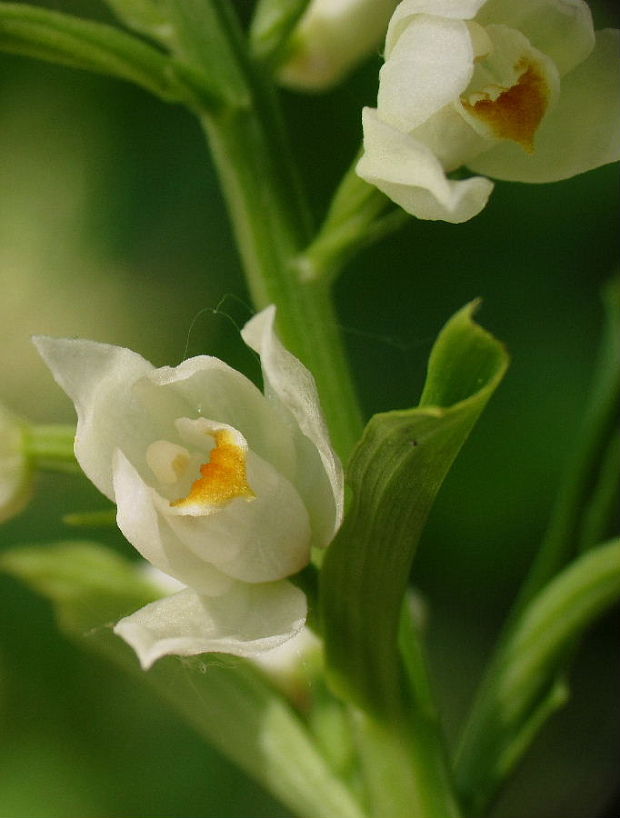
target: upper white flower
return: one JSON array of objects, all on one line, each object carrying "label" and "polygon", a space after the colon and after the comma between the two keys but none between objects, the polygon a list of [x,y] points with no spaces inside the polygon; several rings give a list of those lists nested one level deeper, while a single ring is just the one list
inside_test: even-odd
[{"label": "upper white flower", "polygon": [[275,309],[271,306],[253,318],[242,331],[245,342],[260,355],[265,387],[264,396],[248,379],[216,358],[203,356],[188,359],[176,367],[156,368],[131,350],[90,341],[39,337],[34,341],[58,383],[75,402],[78,418],[75,452],[82,469],[97,487],[117,505],[117,526],[147,561],[186,587],[119,621],[114,630],[134,647],[144,668],[164,654],[190,655],[210,651],[250,656],[281,644],[303,628],[307,608],[304,594],[284,578],[301,570],[309,561],[311,546],[327,546],[341,521],[343,495],[341,466],[330,445],[313,378],[305,367],[281,345],[274,332]]},{"label": "upper white flower", "polygon": [[331,87],[343,79],[358,63],[378,49],[383,38],[391,15],[399,0],[311,0],[292,37],[290,54],[278,72],[278,79],[283,84],[297,89],[319,91]]},{"label": "upper white flower", "polygon": [[620,159],[620,31],[609,29],[594,33],[589,7],[581,0],[403,0],[389,23],[376,109],[365,108],[363,118],[365,150],[356,171],[410,213],[424,219],[440,219],[457,223],[473,217],[485,206],[493,184],[481,176],[458,181],[448,179],[445,174],[465,164],[472,171],[505,180],[528,182],[554,182]]}]

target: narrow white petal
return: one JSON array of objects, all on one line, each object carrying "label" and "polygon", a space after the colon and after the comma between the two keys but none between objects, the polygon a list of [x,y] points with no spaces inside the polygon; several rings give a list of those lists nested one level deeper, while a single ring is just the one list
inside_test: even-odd
[{"label": "narrow white petal", "polygon": [[421,15],[431,15],[441,18],[456,20],[466,20],[473,19],[484,4],[486,0],[403,0],[396,9],[390,21],[386,38],[385,51],[385,57],[389,57],[400,36],[414,17]]},{"label": "narrow white petal", "polygon": [[618,54],[620,50],[620,31],[608,29],[597,33],[596,46],[589,58],[561,80],[560,98],[555,107],[548,113],[536,135],[535,152],[529,156],[516,145],[504,142],[467,163],[471,169],[498,179],[535,183],[558,181],[620,159],[620,71],[618,65]]},{"label": "narrow white petal", "polygon": [[419,15],[412,18],[381,69],[377,106],[381,118],[404,131],[411,131],[461,94],[470,82],[474,65],[474,51],[468,27],[463,21],[424,15]]},{"label": "narrow white petal", "polygon": [[112,478],[112,459],[114,450],[119,446],[130,453],[145,448],[152,439],[152,428],[148,417],[136,411],[132,398],[132,387],[138,380],[151,372],[154,367],[139,355],[125,348],[79,339],[55,339],[38,335],[33,340],[40,354],[51,371],[56,381],[74,402],[78,417],[75,451],[81,467],[89,478],[108,498],[113,499]]},{"label": "narrow white petal", "polygon": [[158,569],[200,592],[213,595],[225,593],[233,581],[218,570],[205,559],[201,559],[178,538],[156,506],[156,493],[142,479],[136,470],[121,451],[116,451],[114,459],[114,490],[117,507],[117,524],[125,536],[141,555]]},{"label": "narrow white petal", "polygon": [[487,0],[476,20],[484,25],[495,23],[509,26],[519,30],[526,36],[532,45],[553,59],[561,75],[566,73],[587,58],[594,46],[594,32],[591,12],[587,3],[582,0]]},{"label": "narrow white petal", "polygon": [[275,307],[271,306],[262,311],[247,323],[242,332],[243,340],[260,355],[266,396],[278,409],[281,416],[297,434],[295,440],[297,451],[297,470],[292,482],[300,493],[309,511],[312,523],[313,532],[319,536],[318,545],[326,545],[342,520],[344,494],[342,466],[331,446],[329,435],[321,410],[315,382],[311,374],[301,362],[284,348],[274,331]]},{"label": "narrow white petal", "polygon": [[287,581],[260,585],[234,584],[225,595],[212,598],[187,589],[152,603],[118,622],[113,631],[134,648],[143,669],[148,669],[156,660],[165,655],[189,656],[209,652],[220,652],[250,657],[275,648],[294,636],[303,628],[306,615],[306,600],[304,594]]},{"label": "narrow white petal", "polygon": [[492,184],[489,180],[479,177],[461,181],[452,181],[447,179],[440,163],[431,150],[413,137],[389,125],[381,120],[374,109],[365,108],[363,114],[365,152],[357,166],[357,173],[367,181],[376,186],[408,212],[421,219],[442,220],[454,223],[464,222],[476,215],[483,209],[492,189]]}]

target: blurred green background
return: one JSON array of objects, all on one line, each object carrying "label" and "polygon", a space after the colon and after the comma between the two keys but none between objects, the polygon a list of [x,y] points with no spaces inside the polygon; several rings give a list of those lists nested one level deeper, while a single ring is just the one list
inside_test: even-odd
[{"label": "blurred green background", "polygon": [[[602,316],[599,288],[617,264],[618,172],[614,165],[550,187],[498,184],[487,211],[463,226],[415,222],[347,267],[337,287],[339,313],[366,414],[416,403],[432,341],[444,321],[466,301],[482,295],[481,322],[507,343],[513,359],[511,370],[441,490],[412,577],[429,604],[429,649],[450,736],[454,738],[494,635],[541,536],[561,469],[575,442],[588,390]],[[216,181],[196,122],[182,109],[164,105],[130,85],[4,55],[0,60],[0,400],[35,422],[73,422],[73,409],[37,358],[29,339],[33,333],[87,337],[131,347],[160,366],[205,351],[255,375],[252,361],[233,326],[249,317],[248,298]],[[148,691],[58,635],[49,606],[10,579],[0,576],[0,818],[284,818],[288,812],[214,752]],[[495,818],[611,818],[620,812],[611,802],[619,779],[620,736],[618,624],[612,617],[595,630],[576,657],[571,706],[551,722],[495,810]],[[340,88],[320,97],[283,96],[293,143],[318,219],[334,185],[358,146],[360,106],[374,103],[378,63],[376,59]],[[128,554],[132,549],[112,530],[72,531],[60,521],[65,512],[106,507],[98,492],[77,477],[43,476],[30,509],[0,529],[0,547],[86,535]],[[108,20],[103,4],[92,0],[57,1],[47,6]],[[596,8],[599,27],[613,22],[609,5]]]}]

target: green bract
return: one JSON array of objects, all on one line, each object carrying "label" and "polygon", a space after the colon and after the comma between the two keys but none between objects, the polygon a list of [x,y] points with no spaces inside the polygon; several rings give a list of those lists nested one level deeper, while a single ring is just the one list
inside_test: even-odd
[{"label": "green bract", "polygon": [[473,304],[458,312],[442,330],[431,355],[425,388],[418,408],[380,414],[371,419],[349,465],[348,476],[353,493],[352,507],[327,555],[322,572],[322,600],[327,654],[336,686],[363,706],[379,714],[399,707],[402,693],[401,670],[396,647],[401,608],[415,549],[433,502],[443,480],[470,431],[503,376],[508,362],[503,346],[471,319]]}]

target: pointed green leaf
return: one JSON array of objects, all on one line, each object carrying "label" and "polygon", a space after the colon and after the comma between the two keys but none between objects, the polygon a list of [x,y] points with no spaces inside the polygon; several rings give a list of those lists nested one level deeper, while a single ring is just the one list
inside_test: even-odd
[{"label": "pointed green leaf", "polygon": [[599,616],[620,600],[620,539],[591,550],[559,573],[521,612],[494,663],[492,672],[487,678],[469,722],[455,764],[457,781],[468,816],[483,815],[489,802],[549,716],[567,701],[567,688],[563,675],[578,639]]},{"label": "pointed green leaf", "polygon": [[167,20],[166,9],[167,0],[104,0],[120,20],[129,27],[158,41],[166,43],[171,39],[171,28]]},{"label": "pointed green leaf", "polygon": [[525,584],[519,595],[513,615],[565,565],[579,552],[579,548],[586,548],[601,540],[592,538],[600,531],[605,537],[616,532],[613,528],[617,503],[618,472],[616,468],[618,429],[620,425],[620,275],[609,281],[602,291],[605,314],[605,322],[599,349],[597,366],[590,389],[579,436],[571,451],[545,537]]},{"label": "pointed green leaf", "polygon": [[88,541],[68,541],[48,545],[26,546],[5,551],[0,557],[0,570],[15,577],[52,602],[61,628],[69,634],[81,636],[94,628],[111,627],[121,617],[161,596],[136,566],[109,549]]},{"label": "pointed green leaf", "polygon": [[353,499],[344,524],[328,552],[321,573],[322,616],[330,676],[335,687],[363,707],[381,715],[387,711],[402,712],[403,681],[397,643],[401,606],[414,553],[431,507],[442,482],[471,429],[499,383],[507,367],[507,356],[502,345],[471,319],[475,305],[468,305],[454,316],[443,329],[431,353],[425,388],[418,408],[373,416],[352,458],[348,472]]},{"label": "pointed green leaf", "polygon": [[112,625],[120,618],[153,600],[160,595],[146,579],[140,563],[131,563],[100,545],[88,542],[67,543],[8,550],[0,558],[0,569],[23,581],[51,602],[64,631],[87,647],[102,652],[110,659],[148,682],[210,742],[303,818],[364,818],[363,812],[342,782],[334,775],[305,728],[287,703],[252,664],[223,654],[211,654],[187,658],[169,656],[159,661],[146,673],[140,670],[134,652],[112,632]]},{"label": "pointed green leaf", "polygon": [[133,82],[167,101],[185,101],[189,94],[177,81],[170,59],[158,49],[127,33],[108,25],[25,4],[2,2],[0,6],[0,50],[44,60],[115,77]]}]

